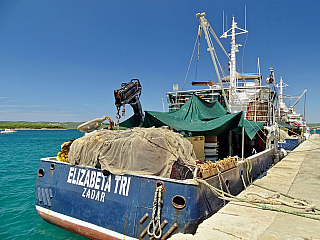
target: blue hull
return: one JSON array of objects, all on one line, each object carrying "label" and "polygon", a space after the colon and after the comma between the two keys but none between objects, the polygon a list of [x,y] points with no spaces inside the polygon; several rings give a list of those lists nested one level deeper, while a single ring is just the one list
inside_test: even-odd
[{"label": "blue hull", "polygon": [[[47,158],[40,161],[39,170],[35,188],[35,205],[40,216],[45,220],[60,227],[92,239],[150,239],[147,230],[153,211],[153,206],[156,186],[162,184],[163,188],[162,197],[163,204],[161,210],[162,238],[165,239],[176,233],[195,233],[198,224],[219,210],[224,205],[223,201],[218,198],[206,187],[192,180],[178,180],[148,176],[130,175],[117,176],[112,174],[104,176],[101,170],[89,167],[73,166]],[[223,173],[224,180],[226,184],[222,183],[223,186],[228,185],[231,193],[235,195],[242,191],[244,187],[240,175],[246,172],[246,163]],[[267,169],[274,162],[271,154],[266,157],[258,157],[252,160],[252,176],[255,178]],[[216,175],[205,180],[211,185],[220,188],[220,182]],[[246,174],[243,175],[246,182]]]},{"label": "blue hull", "polygon": [[278,145],[278,149],[279,149],[283,148],[284,150],[291,151],[295,149],[300,144],[299,139],[286,139],[282,142],[279,142]]}]

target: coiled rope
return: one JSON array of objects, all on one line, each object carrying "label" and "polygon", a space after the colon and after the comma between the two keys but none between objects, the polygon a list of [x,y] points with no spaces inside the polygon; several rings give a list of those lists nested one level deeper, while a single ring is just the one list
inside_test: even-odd
[{"label": "coiled rope", "polygon": [[[223,189],[222,182],[223,182],[225,186],[228,193],[231,194],[225,180],[224,181],[223,175],[222,175],[220,170],[219,169],[217,165],[216,167],[218,174],[218,176],[220,188],[223,192]],[[226,205],[226,201],[227,200],[223,199],[224,203],[224,205]],[[223,170],[223,166],[219,164],[219,165]],[[223,195],[223,194],[222,192],[222,197]]]}]

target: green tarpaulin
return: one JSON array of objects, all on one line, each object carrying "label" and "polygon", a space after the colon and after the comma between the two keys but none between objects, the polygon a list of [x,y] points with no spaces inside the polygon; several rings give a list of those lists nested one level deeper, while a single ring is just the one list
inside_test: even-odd
[{"label": "green tarpaulin", "polygon": [[242,134],[242,127],[244,127],[245,134],[252,140],[253,138],[260,129],[261,129],[265,122],[261,122],[249,121],[242,118],[237,128],[233,129],[233,131],[239,134]]},{"label": "green tarpaulin", "polygon": [[227,112],[223,106],[217,101],[215,101],[211,103],[209,103],[203,100],[195,95],[192,95],[184,105],[179,109],[173,112],[165,113],[175,118],[180,119],[187,121],[192,121],[201,120],[203,121],[210,120],[223,116],[227,114]]},{"label": "green tarpaulin", "polygon": [[124,121],[119,124],[121,128],[122,127],[129,128],[135,127],[139,127],[141,124],[140,119],[138,115],[133,115],[133,116]]},{"label": "green tarpaulin", "polygon": [[144,123],[142,127],[148,127],[155,126],[157,127],[165,125],[169,126],[178,131],[192,132],[196,135],[213,135],[217,136],[223,133],[231,130],[238,126],[242,113],[228,114],[221,116],[221,117],[210,120],[203,121],[196,118],[189,119],[190,116],[185,118],[186,119],[180,118],[176,118],[169,115],[165,115],[165,113],[148,111],[146,114]]},{"label": "green tarpaulin", "polygon": [[[142,127],[149,127],[156,126],[154,127],[169,126],[178,131],[182,131],[191,132],[195,135],[213,135],[217,136],[223,133],[233,130],[240,133],[238,130],[244,126],[246,135],[247,135],[252,139],[258,130],[262,127],[264,123],[247,121],[242,118],[242,112],[229,114],[220,103],[216,101],[209,103],[201,99],[195,95],[192,95],[188,101],[178,110],[171,112],[167,112],[145,111],[145,117]],[[135,127],[139,125],[139,121],[136,116],[134,116],[119,124],[122,127]]]}]

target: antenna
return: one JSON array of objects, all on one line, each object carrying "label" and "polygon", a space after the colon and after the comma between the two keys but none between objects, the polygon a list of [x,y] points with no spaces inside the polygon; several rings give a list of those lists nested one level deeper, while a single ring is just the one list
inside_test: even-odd
[{"label": "antenna", "polygon": [[225,31],[229,30],[228,29],[228,26],[227,15],[226,16],[226,30]]},{"label": "antenna", "polygon": [[259,84],[261,86],[262,79],[261,78],[260,65],[260,61],[258,57],[257,69],[258,67]]},{"label": "antenna", "polygon": [[225,29],[224,28],[224,9],[223,12],[223,30],[222,34],[223,34]]},{"label": "antenna", "polygon": [[164,99],[162,97],[162,100],[163,112],[165,112]]},{"label": "antenna", "polygon": [[246,4],[245,6],[245,31],[246,29]]}]

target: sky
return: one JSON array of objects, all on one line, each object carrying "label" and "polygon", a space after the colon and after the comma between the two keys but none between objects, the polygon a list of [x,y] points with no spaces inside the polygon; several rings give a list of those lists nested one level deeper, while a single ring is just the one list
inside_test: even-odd
[{"label": "sky", "polygon": [[[218,36],[222,36],[223,26],[223,10],[229,26],[233,15],[239,27],[244,28],[246,6],[246,28],[250,33],[238,36],[236,42],[242,45],[237,56],[237,64],[239,71],[246,73],[256,73],[258,57],[264,81],[269,74],[269,67],[273,67],[277,83],[282,78],[287,85],[284,94],[299,96],[306,88],[306,123],[320,123],[320,99],[319,66],[320,46],[319,42],[320,30],[320,1],[284,0],[280,1],[264,0],[239,1],[233,0],[162,1],[108,0],[27,0],[1,0],[0,5],[0,121],[38,121],[81,122],[104,116],[116,119],[113,91],[120,88],[121,84],[138,77],[142,86],[141,103],[144,110],[163,111],[162,97],[167,111],[166,93],[172,91],[173,84],[179,84],[180,91],[184,83],[198,31],[199,20],[195,15],[199,12],[206,12],[206,18]],[[200,56],[198,64],[194,56],[183,90],[194,89],[190,82],[194,80],[215,80],[216,74],[203,36],[200,45]],[[230,51],[230,38],[221,40],[226,51]],[[304,96],[295,109],[304,112]],[[132,108],[127,104],[125,120],[132,115]],[[228,62],[227,58],[221,55],[220,63],[223,67]]]}]

